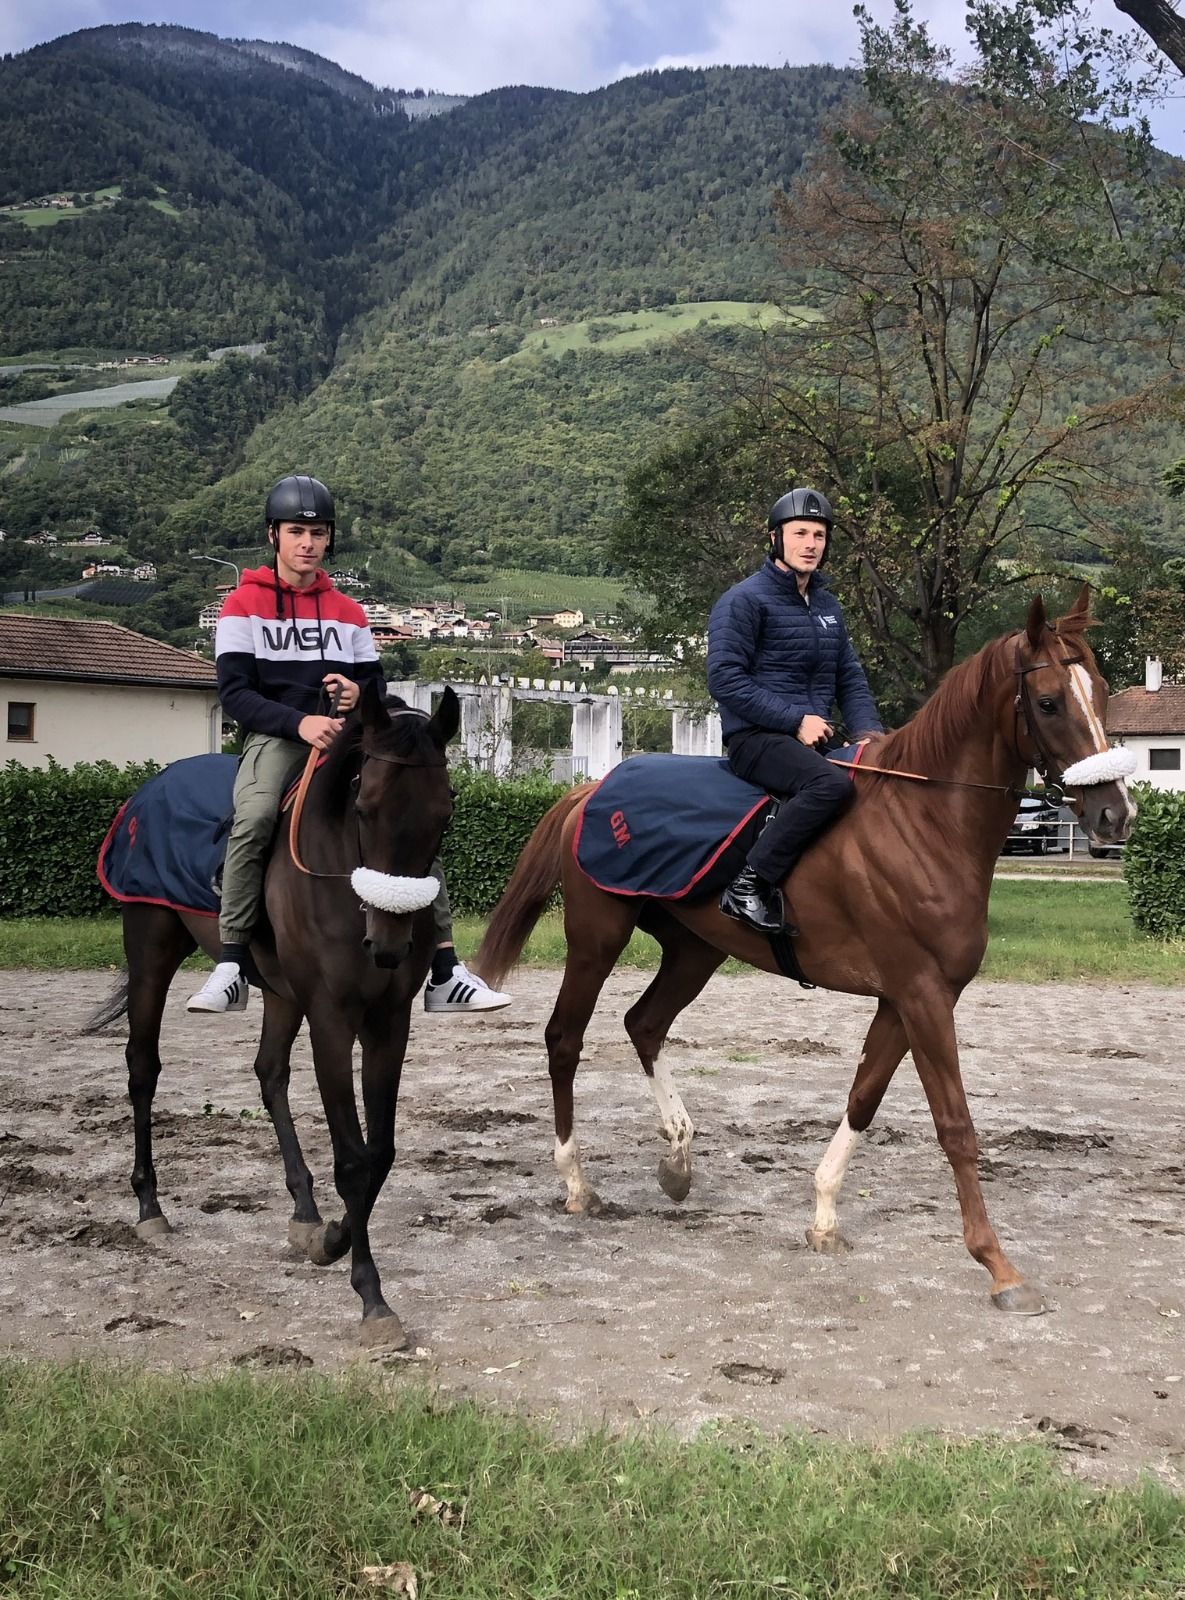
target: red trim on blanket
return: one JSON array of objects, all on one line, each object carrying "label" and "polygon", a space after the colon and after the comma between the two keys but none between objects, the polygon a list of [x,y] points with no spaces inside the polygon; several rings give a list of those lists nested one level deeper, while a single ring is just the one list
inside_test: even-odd
[{"label": "red trim on blanket", "polygon": [[573,857],[578,868],[586,878],[603,891],[617,896],[669,900],[676,900],[685,897],[714,865],[722,854],[734,841],[738,835],[759,811],[769,803],[770,795],[764,795],[742,818],[685,886],[672,894],[657,896],[647,892],[604,885],[583,867],[577,853],[588,801],[593,797],[590,793],[581,811],[573,837],[572,847]]},{"label": "red trim on blanket", "polygon": [[217,918],[219,912],[182,906],[174,902],[158,898],[124,894],[113,887],[104,870],[105,857],[130,801],[124,802],[113,820],[101,845],[96,864],[96,873],[101,885],[110,897],[123,904],[141,903],[159,906],[188,915]]}]

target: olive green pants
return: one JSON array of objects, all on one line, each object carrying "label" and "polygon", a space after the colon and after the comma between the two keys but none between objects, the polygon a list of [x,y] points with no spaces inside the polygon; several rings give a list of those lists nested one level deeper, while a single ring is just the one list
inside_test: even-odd
[{"label": "olive green pants", "polygon": [[[224,944],[249,945],[259,916],[266,866],[278,821],[280,800],[288,782],[308,756],[309,747],[302,742],[252,732],[246,737],[234,789],[234,819],[228,840],[223,872],[219,935]],[[437,945],[453,942],[451,911],[441,865],[437,859],[429,869],[440,885],[433,907],[434,927]]]}]

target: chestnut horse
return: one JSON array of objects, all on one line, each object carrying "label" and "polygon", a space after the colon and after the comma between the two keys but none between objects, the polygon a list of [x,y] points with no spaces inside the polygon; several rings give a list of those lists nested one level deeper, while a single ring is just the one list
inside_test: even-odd
[{"label": "chestnut horse", "polygon": [[[879,999],[839,1126],[816,1172],[816,1214],[806,1239],[817,1252],[838,1253],[848,1247],[838,1229],[836,1204],[846,1167],[906,1051],[911,1050],[943,1150],[953,1169],[967,1248],[991,1275],[991,1300],[1003,1310],[1032,1314],[1043,1310],[1042,1297],[1005,1255],[987,1215],[977,1170],[977,1144],[961,1078],[953,1012],[960,993],[979,969],[987,945],[987,910],[994,864],[1015,816],[1018,795],[1031,766],[1067,788],[1094,838],[1108,843],[1126,839],[1134,812],[1123,781],[1134,765],[1128,752],[1109,750],[1105,732],[1107,689],[1086,641],[1088,590],[1084,588],[1070,613],[1051,625],[1037,596],[1022,631],[998,639],[952,670],[919,714],[868,752],[875,767],[922,775],[928,782],[859,771],[855,803],[808,851],[783,886],[802,931],[795,947],[805,976],[820,986]],[[536,828],[495,911],[474,965],[496,985],[514,961],[558,882],[563,886],[567,958],[562,985],[545,1034],[554,1100],[557,1166],[566,1183],[569,1212],[592,1212],[601,1204],[586,1179],[573,1126],[573,1084],[585,1030],[601,988],[637,925],[654,937],[662,951],[658,973],[624,1021],[651,1086],[670,1149],[658,1165],[661,1187],[680,1201],[690,1190],[692,1123],[659,1054],[671,1025],[729,955],[772,973],[779,970],[766,937],[721,914],[713,901],[695,903],[613,896],[586,879],[573,858],[573,834],[592,785],[564,795]]]},{"label": "chestnut horse", "polygon": [[[398,1318],[383,1297],[368,1238],[369,1217],[393,1162],[395,1111],[413,1000],[427,974],[434,943],[430,906],[439,885],[428,873],[453,808],[444,750],[459,724],[459,703],[448,688],[434,717],[385,700],[372,682],[306,787],[296,850],[291,835],[293,811],[283,815],[264,880],[267,927],[251,948],[264,982],[262,1028],[255,1069],[278,1140],[294,1205],[288,1240],[320,1265],[352,1252],[351,1282],[362,1301],[362,1343],[400,1348],[407,1342]],[[216,960],[219,952],[217,920],[144,902],[122,906],[127,977],[86,1025],[91,1033],[128,1011],[130,1032],[126,1053],[135,1132],[135,1162],[131,1182],[139,1203],[138,1233],[145,1238],[171,1231],[160,1207],[152,1155],[151,1108],[160,1070],[159,1035],[167,992],[181,961],[199,946]],[[322,1221],[288,1103],[291,1049],[303,1019],[308,1019],[315,1070],[332,1140],[335,1184],[346,1211],[342,1221]],[[360,1125],[353,1078],[353,1047],[360,1038],[366,1133]],[[210,1019],[211,1048],[217,1048],[218,1020]]]}]

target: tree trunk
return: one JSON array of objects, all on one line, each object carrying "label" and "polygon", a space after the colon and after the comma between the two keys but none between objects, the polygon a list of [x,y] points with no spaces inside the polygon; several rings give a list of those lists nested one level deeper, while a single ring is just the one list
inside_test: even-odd
[{"label": "tree trunk", "polygon": [[1114,0],[1117,9],[1134,20],[1181,72],[1185,75],[1185,20],[1167,0]]}]

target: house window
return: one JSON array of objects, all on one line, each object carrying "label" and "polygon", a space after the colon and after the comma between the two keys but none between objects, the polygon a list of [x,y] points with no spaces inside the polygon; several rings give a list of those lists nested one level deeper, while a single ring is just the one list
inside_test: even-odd
[{"label": "house window", "polygon": [[1181,752],[1179,748],[1150,748],[1149,753],[1149,766],[1151,771],[1179,771],[1181,767]]},{"label": "house window", "polygon": [[28,702],[8,702],[7,717],[8,741],[22,741],[31,742],[34,738],[34,720],[35,704]]}]

